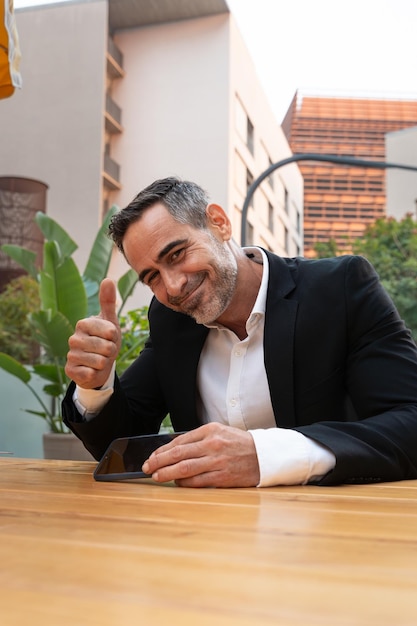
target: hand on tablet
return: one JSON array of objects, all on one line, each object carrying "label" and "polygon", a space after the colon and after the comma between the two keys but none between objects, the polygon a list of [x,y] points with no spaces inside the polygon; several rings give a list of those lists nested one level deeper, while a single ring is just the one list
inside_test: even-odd
[{"label": "hand on tablet", "polygon": [[152,478],[158,482],[175,481],[179,486],[190,487],[243,487],[256,486],[260,479],[259,467],[254,442],[251,433],[217,423],[210,423],[181,435],[176,438],[171,442],[157,449],[143,465],[143,471],[147,474],[152,474]]}]

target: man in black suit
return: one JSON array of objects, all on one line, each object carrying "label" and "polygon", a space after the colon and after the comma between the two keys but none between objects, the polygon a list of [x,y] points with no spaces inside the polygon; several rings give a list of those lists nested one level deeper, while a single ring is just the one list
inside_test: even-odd
[{"label": "man in black suit", "polygon": [[73,381],[63,405],[65,421],[98,459],[113,438],[158,432],[162,420],[169,412],[175,431],[188,431],[150,456],[143,469],[159,482],[174,480],[181,486],[239,487],[315,483],[323,485],[385,481],[417,478],[417,348],[371,265],[362,257],[348,256],[319,260],[281,258],[257,247],[241,249],[232,238],[230,219],[220,206],[210,203],[204,191],[196,184],[169,177],[151,184],[112,219],[110,234],[143,283],[150,286],[155,296],[149,308],[150,337],[145,349],[119,380],[114,373],[114,363],[120,347],[120,329],[115,312],[116,296],[114,283],[106,278],[100,287],[101,315],[80,321],[70,341],[66,372]]}]

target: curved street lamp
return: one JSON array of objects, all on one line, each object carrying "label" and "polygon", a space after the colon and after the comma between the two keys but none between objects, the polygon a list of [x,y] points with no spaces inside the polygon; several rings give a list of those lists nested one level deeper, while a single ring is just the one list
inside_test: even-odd
[{"label": "curved street lamp", "polygon": [[241,225],[241,245],[246,246],[246,237],[247,215],[250,202],[255,191],[262,181],[277,169],[288,164],[299,161],[309,161],[326,162],[351,166],[378,169],[400,169],[417,172],[417,166],[383,162],[385,161],[374,161],[359,159],[352,157],[335,156],[322,154],[307,153],[303,154],[296,154],[271,165],[259,176],[254,181],[249,188],[242,208]]}]

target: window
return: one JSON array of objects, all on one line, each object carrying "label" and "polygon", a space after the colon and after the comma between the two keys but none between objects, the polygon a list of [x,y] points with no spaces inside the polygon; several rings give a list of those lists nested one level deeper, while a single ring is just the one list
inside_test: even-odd
[{"label": "window", "polygon": [[[272,189],[274,189],[274,172],[272,172],[268,177],[268,181],[271,188]],[[274,164],[273,163],[271,159],[269,157],[268,162],[268,167],[269,167]]]},{"label": "window", "polygon": [[[249,188],[253,182],[254,180],[253,174],[252,174],[248,168],[246,170],[246,195],[248,192]],[[249,203],[249,206],[253,207],[253,195]]]},{"label": "window", "polygon": [[254,154],[254,128],[252,123],[248,116],[247,119],[247,138],[246,140],[247,146],[252,155]]},{"label": "window", "polygon": [[289,214],[289,195],[288,191],[284,186],[284,209],[287,214]]},{"label": "window", "polygon": [[268,202],[268,227],[272,234],[273,232],[274,234],[274,209],[271,203]]},{"label": "window", "polygon": [[297,209],[296,216],[296,227],[297,233],[301,233],[301,216],[299,211]]},{"label": "window", "polygon": [[245,143],[251,153],[254,154],[254,127],[245,110],[239,98],[236,98],[235,117],[235,126],[239,134]]},{"label": "window", "polygon": [[237,131],[246,144],[247,138],[247,117],[246,112],[243,107],[239,99],[236,97],[235,116],[235,127]]},{"label": "window", "polygon": [[247,225],[246,229],[247,233],[246,240],[246,246],[253,246],[254,244],[254,230],[253,225],[248,222]]},{"label": "window", "polygon": [[284,244],[285,252],[288,253],[289,251],[289,233],[287,228],[285,226],[284,228]]}]

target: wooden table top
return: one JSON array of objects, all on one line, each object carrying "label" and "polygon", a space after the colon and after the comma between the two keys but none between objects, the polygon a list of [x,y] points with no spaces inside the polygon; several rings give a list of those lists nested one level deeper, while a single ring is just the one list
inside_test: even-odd
[{"label": "wooden table top", "polygon": [[258,626],[312,625],[323,626],[393,626],[417,624],[417,481],[357,486],[325,487],[303,486],[260,489],[188,489],[145,483],[97,483],[91,475],[95,465],[87,462],[31,460],[0,457],[0,625],[5,626],[108,626],[113,625]]}]

